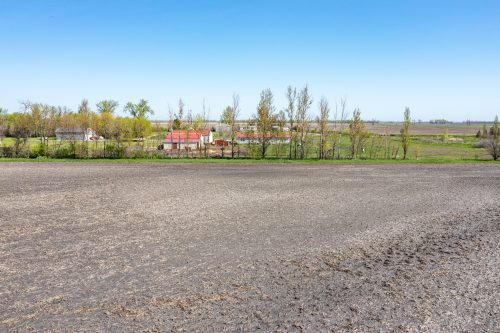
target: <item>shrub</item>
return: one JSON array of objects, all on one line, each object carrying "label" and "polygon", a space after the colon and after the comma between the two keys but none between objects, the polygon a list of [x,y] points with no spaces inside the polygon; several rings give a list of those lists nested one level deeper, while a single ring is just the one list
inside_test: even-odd
[{"label": "shrub", "polygon": [[35,149],[32,153],[33,154],[33,158],[35,158],[39,156],[47,156],[48,152],[48,148],[46,144],[40,143]]},{"label": "shrub", "polygon": [[126,153],[126,148],[122,146],[120,146],[113,144],[108,144],[105,148],[105,157],[114,159],[117,158],[121,158],[125,157]]},{"label": "shrub", "polygon": [[53,155],[55,158],[72,158],[74,157],[73,150],[68,147],[63,147],[65,146],[57,148],[54,152]]},{"label": "shrub", "polygon": [[11,158],[15,157],[14,155],[14,151],[13,147],[7,146],[3,147],[0,147],[0,157]]}]

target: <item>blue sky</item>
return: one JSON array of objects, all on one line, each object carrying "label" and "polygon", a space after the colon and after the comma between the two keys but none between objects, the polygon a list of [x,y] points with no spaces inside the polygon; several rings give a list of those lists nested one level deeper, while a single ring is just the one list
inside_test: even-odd
[{"label": "blue sky", "polygon": [[489,120],[500,113],[500,1],[420,0],[390,1],[338,1],[274,0],[150,1],[71,0],[55,1],[0,0],[0,105],[12,112],[19,110],[19,101],[28,100],[76,108],[83,97],[93,104],[103,99],[116,99],[123,106],[127,101],[149,100],[158,119],[167,119],[169,103],[175,109],[180,97],[194,114],[200,111],[204,98],[211,111],[211,118],[218,118],[224,106],[230,103],[233,91],[241,96],[242,119],[254,114],[261,89],[269,88],[273,91],[278,109],[284,107],[286,87],[309,85],[314,99],[313,113],[317,112],[317,102],[323,95],[333,104],[346,96],[349,109],[360,107],[364,119],[401,120],[405,106],[410,106],[414,119]]}]

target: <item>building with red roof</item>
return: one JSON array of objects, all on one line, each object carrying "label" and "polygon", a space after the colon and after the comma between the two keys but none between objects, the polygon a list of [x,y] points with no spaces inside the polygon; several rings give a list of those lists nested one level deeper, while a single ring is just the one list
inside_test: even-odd
[{"label": "building with red roof", "polygon": [[167,150],[176,149],[186,149],[184,148],[196,149],[201,148],[213,142],[213,137],[212,133],[208,130],[175,130],[167,134],[163,141],[163,148]]}]

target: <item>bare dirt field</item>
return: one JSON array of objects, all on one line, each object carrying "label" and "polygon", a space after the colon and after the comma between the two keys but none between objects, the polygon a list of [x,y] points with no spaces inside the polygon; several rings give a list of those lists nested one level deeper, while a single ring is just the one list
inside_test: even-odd
[{"label": "bare dirt field", "polygon": [[500,332],[500,164],[464,165],[280,165],[35,163],[1,163],[0,168],[0,331],[96,331],[119,332],[156,331],[371,332]]},{"label": "bare dirt field", "polygon": [[[448,130],[449,135],[461,136],[474,135],[483,127],[479,126],[457,126],[452,124],[444,125],[438,125],[425,123],[423,124],[416,124],[412,125],[411,131],[412,135],[435,135],[439,136],[443,134],[445,130]],[[382,135],[386,134],[393,135],[399,135],[401,130],[402,126],[401,124],[389,124],[383,123],[375,124],[367,123],[366,128],[369,132]]]}]

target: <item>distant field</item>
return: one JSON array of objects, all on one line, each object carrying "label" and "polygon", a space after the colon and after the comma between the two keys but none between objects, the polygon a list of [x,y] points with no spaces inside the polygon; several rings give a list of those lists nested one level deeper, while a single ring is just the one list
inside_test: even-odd
[{"label": "distant field", "polygon": [[[434,125],[425,123],[427,124],[418,124],[412,125],[411,130],[412,135],[442,135],[447,128],[450,135],[464,136],[471,135],[475,135],[479,129],[480,131],[483,126],[473,126],[451,125]],[[374,124],[366,123],[366,127],[370,132],[378,134],[385,134],[394,135],[400,133],[401,125],[397,124]]]},{"label": "distant field", "polygon": [[[428,123],[417,123],[411,126],[411,131],[413,135],[438,135],[443,134],[444,130],[448,129],[450,135],[455,135],[459,136],[468,135],[475,135],[477,131],[482,129],[482,125],[475,124],[470,126],[460,124],[452,123],[444,125],[436,125]],[[369,122],[365,122],[366,127],[371,133],[380,134],[388,134],[390,135],[399,134],[402,125],[397,123],[379,123],[373,124]],[[168,122],[153,122],[163,127],[168,127]],[[212,122],[208,124],[210,127],[215,126],[219,123],[215,122]],[[317,127],[317,124],[313,122],[311,126],[313,129]],[[349,126],[344,123],[344,130]],[[486,125],[491,126],[491,123]],[[331,123],[330,126],[334,126]]]}]

